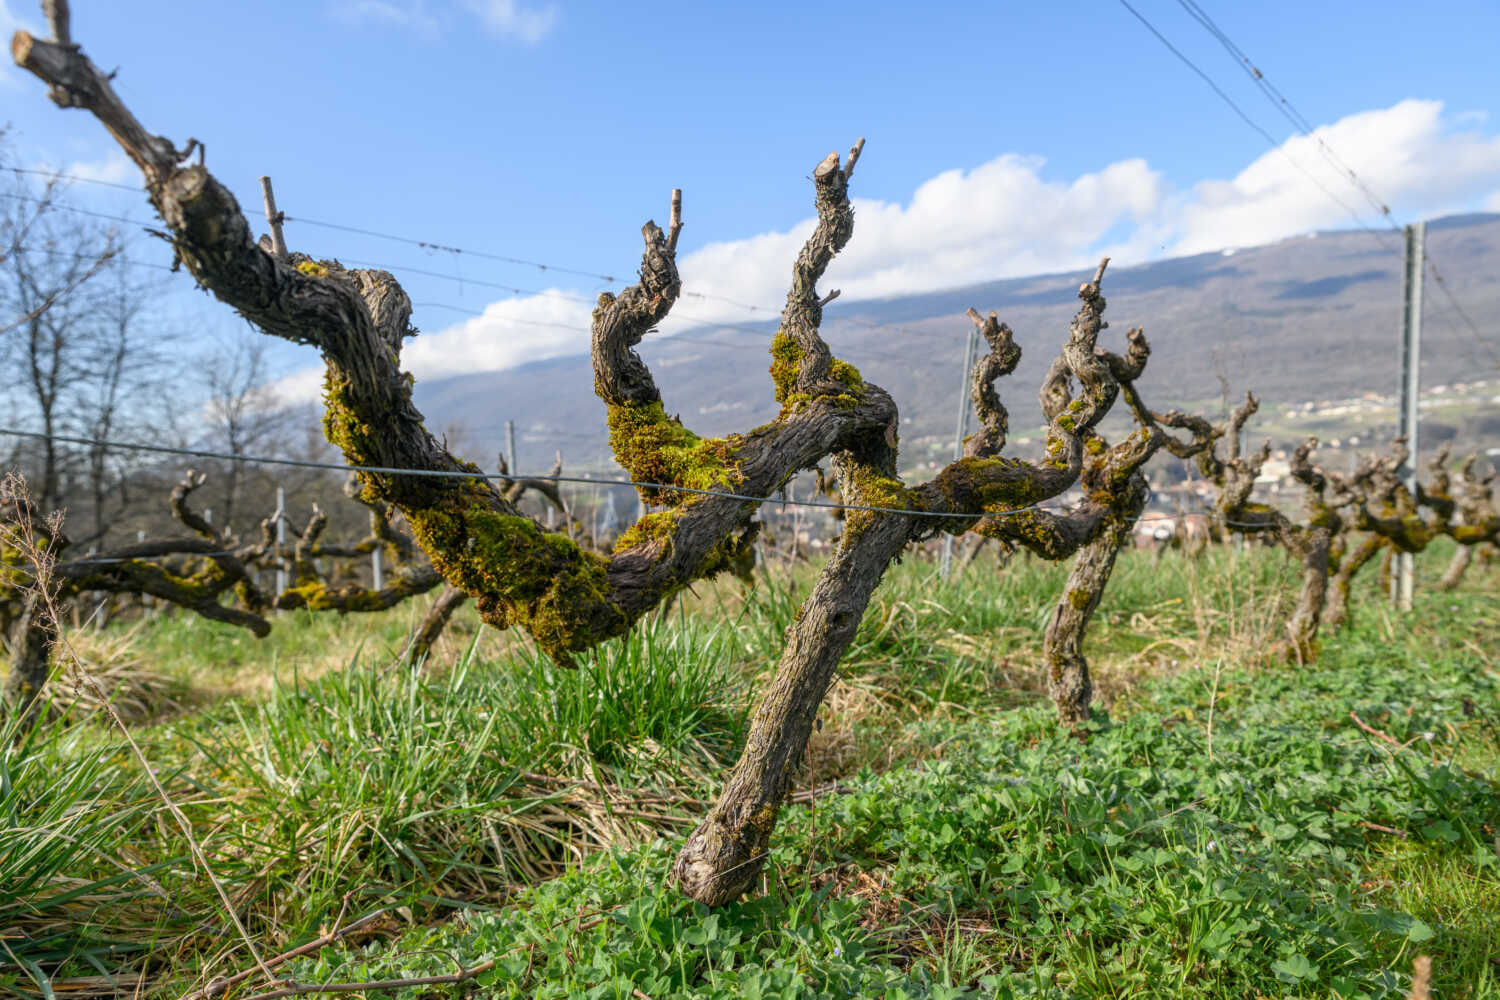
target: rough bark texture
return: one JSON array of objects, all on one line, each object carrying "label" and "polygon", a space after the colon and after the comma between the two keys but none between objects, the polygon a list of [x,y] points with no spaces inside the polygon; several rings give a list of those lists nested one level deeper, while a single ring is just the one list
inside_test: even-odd
[{"label": "rough bark texture", "polygon": [[[1111,448],[1097,434],[1086,442],[1085,449],[1092,457],[1084,465],[1081,482],[1088,500],[1064,516],[1038,518],[1010,540],[1053,558],[1077,548],[1078,553],[1063,593],[1045,632],[1043,655],[1051,695],[1064,725],[1077,726],[1089,719],[1092,686],[1083,649],[1084,634],[1111,575],[1119,550],[1130,542],[1134,527],[1150,497],[1143,470],[1146,463],[1162,447],[1178,458],[1194,457],[1213,444],[1212,429],[1200,418],[1174,411],[1158,416],[1147,409],[1135,385],[1149,359],[1150,347],[1139,327],[1127,333],[1128,349],[1124,357],[1098,351],[1109,367],[1139,429]],[[1163,425],[1188,429],[1190,437],[1186,442],[1164,431]],[[1004,536],[1010,525],[1001,523],[994,528]]]},{"label": "rough bark texture", "polygon": [[[884,570],[906,544],[940,530],[961,534],[974,524],[975,517],[913,517],[897,513],[852,509],[831,559],[793,626],[771,687],[755,714],[746,748],[709,815],[689,838],[673,870],[685,893],[709,905],[724,905],[746,891],[757,879],[781,804],[806,747],[818,706]],[[833,456],[842,494],[854,504],[909,509],[938,514],[984,511],[996,514],[1021,510],[1059,493],[1075,481],[1088,443],[1097,440],[1093,430],[1120,392],[1116,367],[1135,377],[1148,350],[1138,331],[1132,333],[1132,363],[1115,358],[1096,348],[1105,302],[1100,290],[1103,263],[1093,279],[1079,290],[1082,306],[1070,327],[1069,338],[1042,388],[1043,409],[1049,420],[1048,459],[1036,465],[993,457],[1005,439],[1005,412],[992,388],[994,379],[1013,370],[1020,356],[1009,329],[970,310],[992,350],[976,362],[973,394],[983,428],[978,445],[971,439],[966,457],[944,469],[931,482],[909,488],[894,476],[894,440],[874,435]],[[1101,480],[1122,488],[1131,475],[1165,436],[1148,428],[1097,464]],[[1048,515],[1054,532],[1084,543],[1089,531],[1077,525],[1101,523],[1109,506],[1098,499],[1073,521]],[[787,372],[789,387],[809,384]],[[814,290],[804,283],[802,294],[812,299]],[[1075,378],[1082,394],[1075,400],[1072,387]],[[809,351],[800,360],[818,357]]]},{"label": "rough bark texture", "polygon": [[1057,708],[1061,723],[1068,726],[1078,726],[1088,721],[1093,690],[1087,662],[1083,652],[1083,639],[1089,620],[1098,606],[1120,550],[1128,543],[1136,519],[1144,509],[1149,492],[1144,477],[1137,473],[1131,492],[1132,501],[1114,507],[1102,521],[1092,540],[1079,550],[1064,587],[1063,598],[1056,606],[1044,634],[1043,659],[1047,672],[1049,694]]},{"label": "rough bark texture", "polygon": [[52,650],[57,639],[56,604],[58,593],[57,577],[52,570],[58,555],[70,542],[56,526],[56,521],[42,519],[17,476],[8,476],[0,488],[0,575],[12,596],[8,610],[10,663],[1,710],[16,713],[25,725],[37,718],[39,699],[50,676]]},{"label": "rough bark texture", "polygon": [[[1081,307],[1041,390],[1048,425],[1046,458],[1034,464],[997,457],[1005,432],[1004,409],[983,386],[1014,367],[1019,351],[998,321],[981,325],[991,349],[975,375],[983,434],[970,453],[924,484],[909,488],[895,477],[898,413],[888,394],[831,354],[819,331],[823,308],[838,292],[820,297],[815,285],[854,230],[848,184],[864,143],[860,140],[843,163],[832,153],[812,171],[818,224],[796,259],[781,325],[771,345],[771,376],[780,411],[771,423],[720,439],[702,439],[669,413],[635,345],[665,318],[682,289],[675,258],[681,199],[674,193],[669,231],[646,223],[639,283],[600,298],[592,323],[595,388],[607,411],[612,451],[654,510],[621,535],[612,554],[600,556],[518,514],[513,499],[483,481],[454,475],[405,476],[360,472],[365,500],[389,504],[403,515],[440,576],[475,600],[485,622],[523,627],[560,662],[622,631],[692,581],[741,564],[757,529],[755,497],[773,496],[793,475],[831,457],[850,502],[897,511],[852,510],[833,556],[794,624],[774,680],[755,716],[746,749],[707,819],[689,839],[676,867],[678,881],[691,896],[714,906],[734,898],[753,883],[793,772],[803,753],[818,705],[885,568],[908,541],[971,529],[978,517],[1022,510],[1058,494],[1076,482],[1099,422],[1144,361],[1144,340],[1119,359],[1096,348],[1105,302],[1099,290],[1105,264],[1080,290]],[[201,164],[180,166],[185,154],[140,126],[78,47],[19,34],[13,47],[17,62],[51,84],[59,104],[86,108],[104,123],[139,167],[182,263],[203,286],[269,334],[320,349],[325,362],[326,434],[352,464],[455,474],[478,471],[453,456],[424,429],[399,358],[412,307],[398,284],[386,272],[351,270],[293,252],[283,261],[254,242],[237,203]],[[1137,454],[1153,447],[1152,429],[1144,428],[1118,454]],[[1119,487],[1130,478],[1107,461],[1099,475]],[[1099,524],[1110,505],[1100,498],[1084,518]],[[1093,534],[1072,529],[1075,549]]]},{"label": "rough bark texture", "polygon": [[689,837],[674,866],[674,876],[686,894],[709,906],[724,906],[749,890],[759,875],[779,811],[804,752],[818,710],[837,665],[854,636],[873,591],[890,563],[909,540],[909,526],[896,518],[886,518],[860,532],[856,538],[842,537],[787,635],[787,642],[775,678],[754,714],[743,754],[705,820]]},{"label": "rough bark texture", "polygon": [[1219,531],[1271,537],[1303,565],[1302,583],[1294,609],[1284,626],[1287,657],[1301,664],[1316,658],[1318,629],[1323,616],[1333,539],[1345,528],[1339,510],[1351,502],[1346,485],[1311,462],[1310,456],[1318,441],[1311,437],[1296,449],[1291,461],[1291,475],[1304,485],[1305,523],[1296,523],[1271,505],[1250,501],[1254,483],[1270,453],[1269,441],[1254,455],[1242,456],[1239,442],[1243,425],[1258,408],[1258,400],[1248,392],[1244,403],[1234,411],[1227,425],[1213,430],[1213,435],[1226,441],[1227,458],[1220,459],[1216,448],[1207,449],[1198,455],[1199,470],[1218,487],[1214,515]]},{"label": "rough bark texture", "polygon": [[428,610],[415,633],[410,647],[409,656],[414,663],[426,662],[433,647],[455,611],[467,601],[468,596],[462,591],[450,586],[446,586]]},{"label": "rough bark texture", "polygon": [[1350,596],[1352,580],[1367,563],[1386,545],[1380,536],[1371,533],[1363,536],[1358,545],[1348,551],[1341,557],[1337,570],[1333,575],[1330,597],[1323,613],[1323,624],[1329,627],[1345,626],[1352,622]]},{"label": "rough bark texture", "polygon": [[49,680],[52,654],[57,637],[57,631],[47,597],[34,587],[27,595],[12,627],[10,638],[10,664],[4,692],[4,710],[13,711],[27,719],[35,717],[37,701]]},{"label": "rough bark texture", "polygon": [[1473,558],[1474,546],[1459,545],[1455,551],[1439,581],[1439,589],[1446,591],[1456,589],[1460,584]]}]

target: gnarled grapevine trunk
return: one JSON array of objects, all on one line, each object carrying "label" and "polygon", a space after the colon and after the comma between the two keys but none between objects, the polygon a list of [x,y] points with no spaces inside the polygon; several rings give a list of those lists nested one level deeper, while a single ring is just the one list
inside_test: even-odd
[{"label": "gnarled grapevine trunk", "polygon": [[1332,579],[1331,593],[1323,613],[1323,624],[1329,627],[1340,627],[1352,624],[1350,596],[1353,579],[1359,572],[1381,549],[1385,543],[1381,537],[1372,533],[1365,535],[1355,547],[1344,554]]},{"label": "gnarled grapevine trunk", "polygon": [[1439,589],[1446,591],[1456,589],[1460,584],[1467,570],[1473,559],[1474,547],[1469,545],[1458,545],[1455,551],[1439,581]]},{"label": "gnarled grapevine trunk", "polygon": [[870,598],[889,564],[910,539],[910,526],[900,518],[886,516],[855,531],[847,528],[787,635],[787,642],[774,678],[754,714],[744,750],[707,817],[689,837],[674,865],[674,875],[685,894],[709,906],[721,906],[749,890],[760,873],[779,811],[808,742],[818,710],[838,664],[855,635]]},{"label": "gnarled grapevine trunk", "polygon": [[1312,463],[1310,457],[1318,439],[1309,438],[1295,450],[1290,463],[1292,476],[1303,484],[1307,522],[1298,524],[1273,506],[1251,501],[1254,483],[1270,453],[1269,440],[1254,455],[1242,455],[1239,440],[1244,423],[1258,408],[1259,400],[1247,392],[1245,403],[1238,407],[1225,426],[1214,429],[1214,435],[1227,441],[1227,457],[1221,460],[1213,447],[1198,455],[1199,468],[1218,488],[1214,514],[1220,532],[1273,537],[1302,567],[1302,582],[1294,609],[1284,625],[1287,659],[1306,664],[1316,657],[1318,629],[1324,617],[1334,539],[1344,530],[1344,522],[1338,511],[1350,501],[1345,483]]},{"label": "gnarled grapevine trunk", "polygon": [[1289,656],[1298,663],[1308,663],[1316,658],[1316,637],[1325,604],[1329,573],[1329,558],[1332,535],[1330,528],[1313,526],[1298,534],[1296,553],[1303,563],[1302,581],[1296,605],[1285,625]]},{"label": "gnarled grapevine trunk", "polygon": [[1093,690],[1088,664],[1082,649],[1086,628],[1100,601],[1121,549],[1129,542],[1135,521],[1144,509],[1148,493],[1143,477],[1139,477],[1138,488],[1132,490],[1133,502],[1108,515],[1094,538],[1078,552],[1064,587],[1063,598],[1056,606],[1044,634],[1043,661],[1047,671],[1048,692],[1057,708],[1060,720],[1064,725],[1077,726],[1088,721]]},{"label": "gnarled grapevine trunk", "polygon": [[[766,425],[720,439],[701,438],[668,413],[653,377],[633,348],[666,317],[682,290],[674,256],[681,227],[680,192],[674,194],[668,230],[646,223],[639,283],[600,298],[591,326],[595,389],[606,409],[612,451],[653,510],[628,529],[608,556],[584,551],[567,536],[544,530],[425,430],[401,364],[402,343],[412,334],[410,301],[391,274],[357,270],[256,244],[233,196],[200,164],[184,166],[185,152],[143,128],[61,27],[66,2],[53,0],[54,42],[19,33],[12,47],[18,63],[48,82],[60,104],[85,108],[102,121],[142,171],[180,260],[202,285],[269,334],[319,349],[326,365],[326,434],[353,465],[423,472],[421,476],[361,470],[364,498],[399,509],[437,572],[458,591],[473,596],[482,619],[499,627],[520,626],[560,662],[622,632],[691,582],[738,566],[754,537],[758,505],[796,474],[832,457],[846,497],[868,509],[852,511],[832,558],[793,626],[775,678],[755,715],[748,744],[715,806],[685,847],[675,871],[684,890],[706,903],[723,904],[752,884],[821,699],[884,570],[907,543],[939,532],[962,533],[984,516],[1023,512],[1035,525],[1064,525],[1055,515],[1032,509],[1077,482],[1096,425],[1143,362],[1134,345],[1123,359],[1099,350],[1104,263],[1079,292],[1082,305],[1040,392],[1047,428],[1046,457],[1037,464],[999,458],[1005,418],[990,383],[1013,368],[1020,353],[994,315],[980,324],[992,349],[973,371],[985,430],[966,454],[925,484],[909,487],[896,477],[898,413],[888,394],[833,355],[819,331],[824,307],[838,292],[820,296],[816,285],[854,230],[848,184],[864,142],[856,143],[844,163],[832,153],[812,171],[818,224],[796,258],[780,328],[770,344],[777,417]],[[1075,549],[1090,537],[1071,522],[1063,530]],[[1129,449],[1146,449],[1154,438],[1146,428]]]},{"label": "gnarled grapevine trunk", "polygon": [[425,614],[414,635],[408,655],[414,663],[426,661],[434,645],[446,627],[453,614],[468,600],[468,594],[451,586],[446,586]]},{"label": "gnarled grapevine trunk", "polygon": [[40,697],[49,679],[52,664],[51,657],[57,638],[57,628],[49,595],[42,593],[40,586],[34,586],[24,599],[21,612],[12,626],[12,634],[9,640],[11,656],[4,694],[4,708],[21,716],[24,724],[36,717]]}]

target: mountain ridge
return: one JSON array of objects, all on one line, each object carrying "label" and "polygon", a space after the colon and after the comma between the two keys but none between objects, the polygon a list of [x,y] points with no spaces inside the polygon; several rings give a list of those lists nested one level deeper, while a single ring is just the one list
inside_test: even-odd
[{"label": "mountain ridge", "polygon": [[[1118,349],[1128,326],[1143,325],[1154,352],[1139,387],[1151,407],[1207,407],[1251,389],[1271,407],[1394,392],[1398,376],[1404,269],[1400,234],[1394,232],[1338,230],[1304,234],[1261,246],[1233,248],[1129,266],[1115,260],[1104,281],[1111,325],[1100,344]],[[891,392],[902,410],[903,449],[934,460],[951,448],[969,321],[962,315],[968,307],[997,312],[1015,331],[1024,356],[1016,371],[998,385],[1018,440],[1040,421],[1036,389],[1066,335],[1078,287],[1091,273],[1079,270],[996,280],[914,295],[840,303],[828,311],[823,332],[836,353]],[[463,442],[479,455],[503,448],[505,420],[516,421],[520,468],[544,468],[559,449],[573,468],[609,468],[603,408],[593,394],[589,358],[573,354],[506,369],[418,382],[415,400],[433,426],[462,427]],[[775,417],[765,354],[775,323],[768,321],[692,330],[643,342],[641,352],[657,377],[667,408],[700,434],[715,435],[745,430]],[[1427,245],[1455,299],[1475,322],[1500,314],[1500,286],[1491,277],[1500,264],[1500,213],[1467,213],[1428,222]],[[1423,336],[1423,386],[1500,376],[1500,332],[1484,327],[1479,339],[1429,278]]]}]

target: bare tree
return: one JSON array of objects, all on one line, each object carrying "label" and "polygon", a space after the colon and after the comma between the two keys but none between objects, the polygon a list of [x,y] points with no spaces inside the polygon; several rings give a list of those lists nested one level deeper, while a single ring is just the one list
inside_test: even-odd
[{"label": "bare tree", "polygon": [[119,250],[115,233],[60,218],[56,210],[58,183],[55,179],[34,191],[17,177],[13,197],[6,200],[7,211],[0,213],[0,317],[5,317],[6,363],[12,367],[5,383],[24,419],[42,433],[34,481],[41,509],[50,510],[62,507],[65,469],[69,456],[55,436],[84,429],[74,418],[99,346],[91,298],[81,292],[104,270]]},{"label": "bare tree", "polygon": [[[0,332],[5,348],[5,396],[16,422],[37,432],[40,438],[16,450],[12,464],[27,467],[42,510],[69,509],[68,533],[78,546],[100,542],[130,504],[129,479],[139,462],[128,454],[112,453],[100,442],[124,431],[136,439],[161,438],[163,427],[155,388],[169,381],[176,366],[168,362],[171,329],[156,320],[151,309],[157,287],[131,268],[124,246],[113,231],[68,218],[60,179],[29,185],[18,176],[0,219]],[[64,442],[62,437],[77,437],[85,443]]]},{"label": "bare tree", "polygon": [[136,463],[129,456],[111,452],[106,443],[124,431],[135,440],[159,439],[162,429],[158,390],[168,382],[177,369],[167,356],[169,346],[178,338],[170,329],[149,319],[149,306],[158,286],[141,280],[129,270],[129,257],[122,251],[92,290],[91,301],[93,325],[76,402],[76,422],[91,442],[85,449],[90,527],[74,544],[91,544],[102,540],[131,504],[130,477]]},{"label": "bare tree", "polygon": [[710,905],[726,904],[753,885],[822,698],[885,569],[908,544],[944,532],[965,533],[979,517],[1029,509],[1077,481],[1087,441],[1120,392],[1110,361],[1096,352],[1105,304],[1101,291],[1104,264],[1079,290],[1081,305],[1040,395],[1048,426],[1045,458],[1035,464],[991,455],[960,458],[923,485],[907,485],[896,475],[898,412],[889,395],[832,354],[819,332],[824,304],[816,284],[853,232],[848,186],[863,145],[857,142],[845,160],[832,153],[813,170],[817,225],[796,259],[779,333],[771,341],[771,375],[780,412],[769,424],[719,439],[701,438],[668,414],[650,371],[632,348],[666,316],[682,290],[674,256],[681,226],[680,197],[674,196],[668,229],[646,223],[639,282],[618,295],[602,294],[592,319],[595,389],[606,407],[613,453],[635,481],[652,510],[623,533],[609,556],[588,551],[561,533],[548,532],[449,451],[424,428],[399,361],[403,340],[411,335],[409,299],[389,273],[348,269],[295,252],[283,258],[256,242],[235,199],[201,164],[182,165],[188,153],[143,128],[78,46],[66,43],[54,19],[55,42],[18,33],[12,45],[17,63],[48,82],[58,104],[87,109],[103,122],[144,174],[147,192],[165,222],[178,257],[201,284],[268,334],[318,348],[326,365],[327,436],[354,466],[421,470],[429,476],[360,472],[364,498],[398,509],[441,576],[474,598],[481,618],[497,627],[521,626],[560,663],[623,631],[688,584],[731,567],[755,538],[757,506],[800,471],[830,460],[851,510],[837,544],[790,630],[776,673],[753,717],[745,749],[716,803],[681,851],[674,873],[684,892]]},{"label": "bare tree", "polygon": [[[277,397],[269,382],[266,341],[261,337],[241,336],[212,352],[211,361],[202,367],[202,385],[205,390],[205,414],[211,446],[237,457],[270,452],[292,426],[292,415]],[[216,477],[221,481],[221,523],[232,526],[242,492],[245,467],[243,462],[230,460],[220,463]]]},{"label": "bare tree", "polygon": [[[12,206],[9,211],[0,215],[0,264],[9,264],[15,255],[24,251],[43,252],[49,256],[65,256],[86,262],[87,266],[75,272],[72,281],[55,285],[38,299],[23,301],[22,294],[26,289],[13,289],[6,304],[14,311],[10,316],[0,315],[0,336],[6,335],[36,319],[58,301],[75,291],[103,269],[113,255],[113,245],[108,245],[95,257],[84,252],[84,248],[55,247],[48,244],[45,231],[60,192],[60,178],[51,178],[36,191],[17,174],[7,200]],[[0,127],[0,144],[6,140],[6,130]],[[3,163],[3,148],[0,148],[0,163]]]}]

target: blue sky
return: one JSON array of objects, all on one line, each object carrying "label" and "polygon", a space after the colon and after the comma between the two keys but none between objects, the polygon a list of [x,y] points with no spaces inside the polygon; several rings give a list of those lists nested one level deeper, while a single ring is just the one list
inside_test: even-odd
[{"label": "blue sky", "polygon": [[[117,89],[149,129],[206,143],[209,167],[258,215],[257,176],[269,172],[286,213],[615,276],[633,274],[644,219],[663,220],[671,187],[686,192],[682,260],[689,293],[680,313],[727,323],[758,318],[724,299],[778,308],[788,267],[811,217],[810,169],[828,152],[868,138],[853,185],[858,207],[854,242],[824,284],[845,289],[844,309],[863,299],[1072,267],[1110,251],[1120,265],[1356,224],[1307,174],[1374,223],[1377,213],[1265,99],[1214,39],[1174,0],[1131,2],[1285,147],[1275,152],[1118,3],[635,5],[536,0],[315,0],[239,3],[74,1],[73,33],[100,66],[120,67]],[[1416,6],[1366,2],[1231,4],[1206,0],[1201,6],[1319,129],[1318,136],[1390,203],[1397,221],[1467,210],[1500,210],[1500,95],[1493,53],[1500,13],[1494,1]],[[290,223],[288,243],[311,254],[389,265],[410,291],[424,332],[407,353],[419,378],[489,368],[584,349],[587,301],[605,282]],[[40,84],[8,65],[0,73],[0,120],[12,124],[10,160],[132,184],[136,178],[96,122],[50,105]],[[78,184],[74,203],[150,222],[143,196]],[[181,291],[182,309],[206,329],[234,329],[228,310]],[[34,3],[0,0],[0,30],[42,26]],[[288,346],[275,355],[280,372],[309,371],[316,357]],[[550,293],[514,297],[477,280]],[[141,257],[166,260],[160,246],[142,245]],[[464,282],[411,273],[438,270]]]}]

